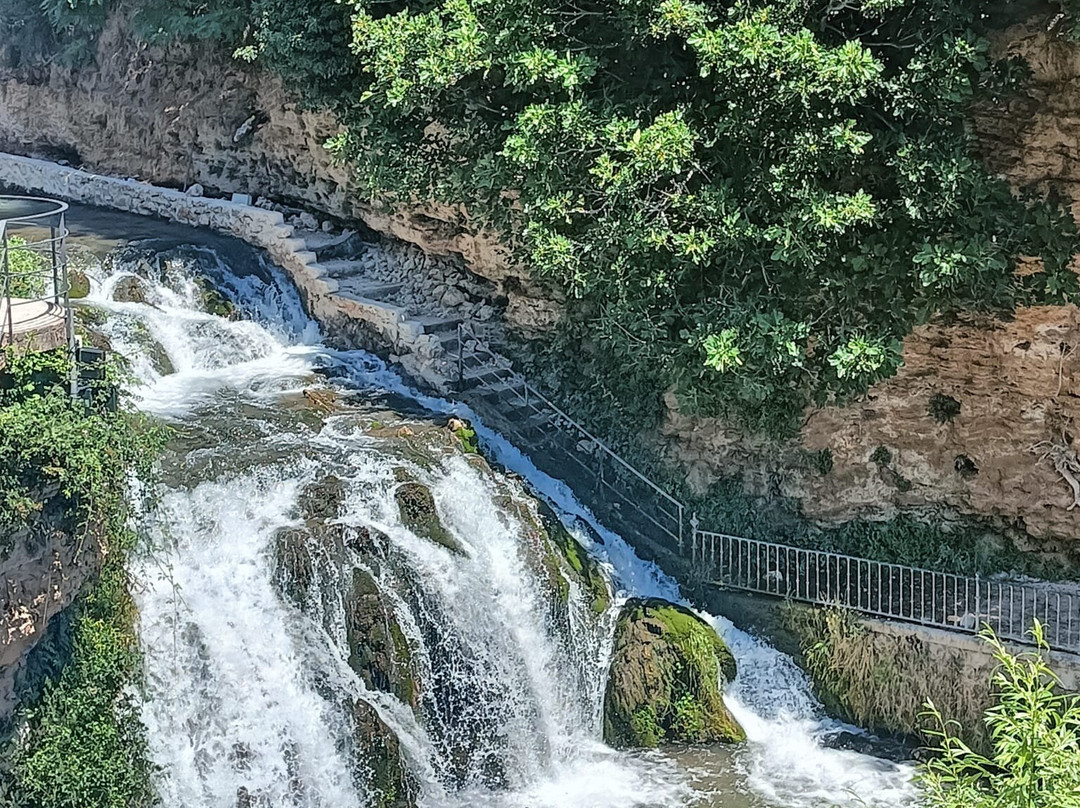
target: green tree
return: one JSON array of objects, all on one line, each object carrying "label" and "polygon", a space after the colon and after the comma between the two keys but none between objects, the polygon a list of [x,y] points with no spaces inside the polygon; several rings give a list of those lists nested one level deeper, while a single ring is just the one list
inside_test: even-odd
[{"label": "green tree", "polygon": [[[283,76],[308,105],[333,110],[343,128],[328,144],[355,172],[354,188],[374,204],[390,207],[428,201],[467,205],[472,226],[495,228],[530,272],[564,289],[572,305],[562,338],[577,356],[593,356],[591,371],[623,400],[658,400],[661,392],[674,388],[688,411],[733,413],[757,425],[793,424],[805,406],[856,393],[898,368],[902,337],[937,314],[969,309],[1008,314],[1017,304],[1069,302],[1080,296],[1077,278],[1066,265],[1079,244],[1072,218],[1055,203],[1021,197],[987,171],[974,152],[968,112],[974,100],[1013,92],[1025,78],[1025,66],[989,58],[989,35],[1011,8],[994,0],[616,0],[430,0],[409,4],[395,0],[228,0],[220,4],[150,0],[133,17],[147,37],[211,40]],[[93,19],[107,0],[47,0],[58,31],[79,13]],[[1019,255],[1041,257],[1044,271],[1019,277],[1013,272]]]},{"label": "green tree", "polygon": [[982,634],[992,649],[998,665],[992,680],[997,702],[985,715],[993,749],[985,755],[975,752],[950,732],[950,726],[931,704],[928,712],[937,727],[932,733],[938,740],[936,755],[925,764],[922,779],[931,808],[1075,808],[1080,805],[1080,696],[1063,692],[1060,683],[1043,656],[1048,649],[1040,623],[1036,622],[1031,633],[1040,650],[1012,655],[988,628]]}]

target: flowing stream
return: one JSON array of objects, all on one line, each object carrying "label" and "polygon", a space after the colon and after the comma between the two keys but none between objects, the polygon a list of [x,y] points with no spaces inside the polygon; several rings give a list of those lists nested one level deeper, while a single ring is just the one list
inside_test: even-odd
[{"label": "flowing stream", "polygon": [[[546,589],[525,559],[526,513],[537,493],[553,505],[610,575],[619,597],[653,595],[682,600],[676,584],[597,524],[561,482],[549,478],[461,406],[413,392],[375,356],[326,348],[290,284],[271,266],[240,270],[207,246],[145,246],[114,251],[95,272],[89,300],[113,348],[130,359],[136,406],[173,424],[177,434],[163,462],[163,483],[152,511],[144,515],[146,547],[133,561],[146,670],[142,705],[163,804],[187,808],[384,806],[400,796],[373,788],[370,739],[358,738],[349,710],[367,709],[395,736],[419,805],[593,808],[912,806],[918,801],[909,766],[828,747],[826,739],[846,728],[824,718],[805,677],[790,659],[718,617],[704,615],[731,645],[741,673],[725,698],[750,737],[744,747],[632,753],[611,750],[601,742],[601,705],[616,605],[596,618],[579,592],[570,593],[568,630],[552,631]],[[366,686],[350,667],[345,595],[358,570],[375,582],[383,601],[390,603],[424,686],[415,703]],[[309,530],[301,505],[308,490],[330,476],[340,484],[340,511],[331,521],[349,536],[383,535],[387,544],[377,566],[347,548],[312,570],[301,593],[283,595],[277,555],[282,537]],[[418,430],[450,412],[472,419],[487,455],[505,470],[493,472],[457,453],[432,451],[427,457],[385,436],[387,425]],[[465,552],[459,554],[419,537],[402,523],[392,495],[401,469],[430,488],[443,523]],[[207,314],[198,276],[209,276],[238,307],[238,319]],[[349,406],[321,415],[303,396],[310,387],[335,391]],[[144,279],[139,295],[129,294],[135,272]]]}]

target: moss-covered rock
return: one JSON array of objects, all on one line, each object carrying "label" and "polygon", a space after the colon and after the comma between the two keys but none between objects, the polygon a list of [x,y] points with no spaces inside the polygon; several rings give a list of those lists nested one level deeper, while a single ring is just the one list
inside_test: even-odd
[{"label": "moss-covered rock", "polygon": [[421,483],[413,481],[402,483],[395,491],[395,497],[403,524],[418,535],[444,547],[452,552],[464,555],[464,549],[440,521],[431,491]]},{"label": "moss-covered rock", "polygon": [[117,281],[112,290],[112,299],[117,302],[139,303],[143,304],[147,302],[147,286],[145,281],[137,276],[131,275],[123,277]]},{"label": "moss-covered rock", "polygon": [[199,284],[201,301],[201,308],[208,313],[222,318],[231,319],[236,316],[236,306],[208,281],[200,278]]},{"label": "moss-covered rock", "polygon": [[369,688],[391,693],[414,708],[418,707],[419,695],[409,643],[403,633],[392,608],[387,604],[372,577],[365,570],[353,569],[351,589],[345,597],[346,631],[350,652],[349,663]]},{"label": "moss-covered rock", "polygon": [[543,503],[539,503],[538,510],[544,532],[551,545],[557,552],[563,568],[572,580],[576,581],[587,599],[593,612],[598,615],[606,612],[611,600],[611,595],[606,577],[602,573],[597,563],[589,556],[584,548],[568,531],[551,508]]},{"label": "moss-covered rock", "polygon": [[71,268],[68,273],[69,287],[68,297],[73,300],[86,298],[89,293],[91,286],[88,276],[82,270]]},{"label": "moss-covered rock", "polygon": [[380,718],[374,708],[365,702],[357,700],[352,703],[351,716],[354,728],[354,741],[356,748],[357,776],[363,783],[363,790],[372,796],[369,804],[377,808],[408,808],[415,805],[417,786],[403,759],[399,740]]},{"label": "moss-covered rock", "polygon": [[716,632],[688,609],[660,599],[635,600],[626,603],[619,617],[611,666],[604,701],[604,736],[607,743],[617,747],[652,747],[674,743],[696,743],[737,742],[745,739],[745,733],[727,709],[722,698],[721,679],[730,682],[736,674],[734,658]]}]

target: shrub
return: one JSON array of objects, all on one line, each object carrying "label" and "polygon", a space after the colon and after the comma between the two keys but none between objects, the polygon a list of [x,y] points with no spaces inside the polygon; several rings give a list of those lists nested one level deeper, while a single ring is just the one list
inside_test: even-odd
[{"label": "shrub", "polygon": [[975,752],[955,735],[955,728],[930,703],[928,713],[937,727],[931,733],[937,740],[935,753],[923,767],[922,778],[930,808],[1070,808],[1080,805],[1080,696],[1063,692],[1060,683],[1043,656],[1048,650],[1040,623],[1036,622],[1031,633],[1039,649],[1012,655],[988,628],[982,634],[999,664],[992,681],[997,703],[984,714],[992,749],[986,756]]}]

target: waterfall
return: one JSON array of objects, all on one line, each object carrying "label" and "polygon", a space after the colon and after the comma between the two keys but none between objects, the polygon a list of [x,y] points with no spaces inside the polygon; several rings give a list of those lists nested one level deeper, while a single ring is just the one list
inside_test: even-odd
[{"label": "waterfall", "polygon": [[[137,407],[171,421],[177,434],[164,461],[161,500],[145,521],[146,548],[132,562],[146,670],[142,708],[164,803],[189,808],[387,806],[395,795],[373,791],[369,761],[348,717],[348,703],[365,703],[397,739],[420,805],[600,808],[703,806],[826,808],[834,805],[891,807],[915,804],[910,768],[823,746],[822,739],[837,726],[823,717],[807,682],[791,660],[718,617],[704,615],[728,641],[739,664],[740,674],[726,699],[748,733],[748,745],[716,759],[725,792],[710,794],[710,755],[616,752],[601,743],[601,706],[615,611],[625,597],[654,595],[681,601],[677,585],[595,520],[562,483],[539,472],[522,454],[461,405],[418,393],[369,353],[326,348],[289,283],[271,265],[240,277],[215,252],[195,246],[161,250],[145,245],[119,251],[94,274],[89,304],[106,313],[99,328],[131,363]],[[612,578],[617,596],[605,614],[593,614],[581,593],[570,587],[565,625],[551,617],[551,593],[527,558],[532,492],[546,498]],[[357,574],[369,577],[393,612],[422,687],[416,705],[366,685],[350,664],[346,592]],[[341,504],[328,523],[348,536],[375,535],[387,544],[376,561],[353,549],[333,549],[312,566],[313,586],[294,604],[275,585],[281,536],[311,531],[302,508],[303,493],[328,475],[341,483]],[[509,473],[491,472],[455,453],[417,457],[372,434],[372,422],[385,416],[407,426],[409,417],[382,414],[387,396],[408,400],[432,413],[457,413],[472,420],[488,453]],[[418,535],[402,521],[393,493],[402,473],[430,489],[441,521],[463,552],[453,552]],[[360,404],[318,419],[302,403],[302,390],[324,383]],[[207,275],[236,303],[240,318],[207,314],[196,274]]]}]

